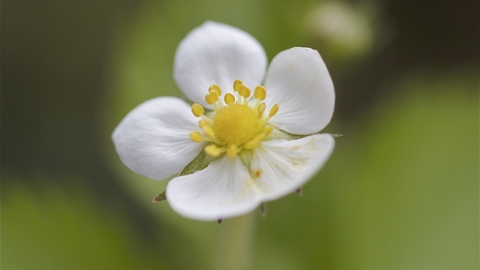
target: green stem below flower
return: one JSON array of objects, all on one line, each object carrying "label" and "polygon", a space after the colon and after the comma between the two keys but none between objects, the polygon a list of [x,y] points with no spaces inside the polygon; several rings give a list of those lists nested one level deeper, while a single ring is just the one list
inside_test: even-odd
[{"label": "green stem below flower", "polygon": [[222,223],[219,228],[219,240],[217,250],[217,256],[215,260],[215,269],[219,270],[223,270],[227,269],[232,270],[239,270],[252,269],[251,265],[253,249],[253,241],[255,212],[246,215],[231,219],[225,220]]}]

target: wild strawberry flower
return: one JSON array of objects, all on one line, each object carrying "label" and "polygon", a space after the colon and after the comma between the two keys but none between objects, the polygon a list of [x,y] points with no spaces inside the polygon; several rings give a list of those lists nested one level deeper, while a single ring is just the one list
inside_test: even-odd
[{"label": "wild strawberry flower", "polygon": [[114,130],[112,138],[120,158],[127,167],[139,174],[155,180],[161,180],[179,174],[167,184],[166,197],[173,210],[186,217],[201,220],[216,220],[245,214],[257,208],[261,203],[279,198],[300,188],[324,165],[334,149],[334,137],[330,134],[318,134],[332,119],[335,97],[333,83],[324,62],[316,49],[294,47],[275,55],[267,71],[267,57],[261,45],[248,33],[228,25],[212,22],[206,22],[189,33],[179,45],[174,60],[174,79],[185,95],[194,102],[192,106],[177,97],[160,97],[148,100],[131,111]]}]

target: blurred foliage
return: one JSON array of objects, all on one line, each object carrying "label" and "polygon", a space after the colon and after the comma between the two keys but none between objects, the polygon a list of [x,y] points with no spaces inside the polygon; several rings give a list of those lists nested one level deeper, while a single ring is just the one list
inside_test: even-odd
[{"label": "blurred foliage", "polygon": [[[385,41],[379,43],[377,34],[380,23],[378,21],[378,12],[373,4],[363,3],[354,5],[345,3],[343,1],[331,2],[324,3],[320,4],[307,14],[305,21],[305,34],[319,50],[327,61],[340,65],[366,58],[370,53],[373,48],[374,41],[377,45],[378,50],[379,44],[384,45]],[[384,23],[381,27],[385,27]]]},{"label": "blurred foliage", "polygon": [[[78,184],[63,189],[50,184],[52,176],[39,173],[21,176],[3,172],[3,180],[16,182],[2,198],[2,257],[1,266],[6,269],[186,269],[193,265],[206,265],[205,259],[199,256],[198,246],[187,238],[178,233],[176,229],[154,221],[155,231],[146,236],[141,236],[135,226],[142,220],[131,220],[131,216],[125,215],[124,209],[107,209],[96,199],[94,195],[81,184],[85,179],[70,175],[62,178],[73,178]],[[21,177],[28,177],[37,182],[43,181],[47,186],[34,188],[23,185]],[[181,253],[183,257],[176,257]]]},{"label": "blurred foliage", "polygon": [[[166,262],[161,258],[157,258],[155,251],[146,249],[129,237],[130,233],[125,217],[120,216],[101,210],[91,198],[86,190],[79,185],[69,191],[63,190],[53,186],[43,187],[37,192],[21,185],[15,185],[2,200],[2,268],[7,269],[136,269],[166,269]],[[41,175],[31,176],[39,179],[48,177]],[[10,174],[7,178],[19,178]]]}]

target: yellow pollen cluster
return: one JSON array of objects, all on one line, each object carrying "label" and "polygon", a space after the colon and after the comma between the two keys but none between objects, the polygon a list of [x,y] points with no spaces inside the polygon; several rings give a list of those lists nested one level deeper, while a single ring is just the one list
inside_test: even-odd
[{"label": "yellow pollen cluster", "polygon": [[203,132],[195,131],[191,131],[190,136],[191,140],[198,143],[206,141],[210,143],[203,149],[206,153],[212,156],[218,156],[223,153],[232,158],[245,149],[249,150],[254,148],[267,136],[272,132],[273,126],[267,124],[270,119],[277,113],[279,108],[278,104],[274,104],[267,115],[264,118],[264,113],[267,105],[263,102],[266,97],[266,89],[262,86],[257,86],[254,91],[253,97],[251,97],[251,90],[239,80],[236,80],[233,85],[236,96],[230,93],[225,94],[222,101],[221,97],[222,92],[219,86],[215,84],[209,87],[209,91],[204,100],[209,104],[213,105],[214,111],[213,117],[209,117],[205,116],[205,110],[200,104],[194,103],[192,106],[192,113],[197,117],[202,119],[197,123]]}]

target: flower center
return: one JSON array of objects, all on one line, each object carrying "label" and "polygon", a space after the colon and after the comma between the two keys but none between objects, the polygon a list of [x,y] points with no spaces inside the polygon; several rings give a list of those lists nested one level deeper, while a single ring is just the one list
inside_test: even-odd
[{"label": "flower center", "polygon": [[218,156],[224,152],[230,157],[234,157],[244,149],[250,150],[254,148],[271,133],[274,127],[267,124],[271,117],[276,114],[279,108],[277,103],[272,107],[268,115],[264,117],[266,105],[263,101],[266,97],[266,89],[262,86],[257,86],[254,92],[254,96],[250,97],[251,90],[239,80],[235,80],[233,87],[237,97],[230,93],[225,94],[224,99],[220,99],[222,91],[218,85],[213,85],[209,87],[209,91],[205,98],[206,102],[214,107],[213,117],[209,117],[204,114],[204,108],[195,102],[192,106],[192,112],[196,117],[203,118],[199,122],[199,126],[203,132],[196,131],[190,132],[190,138],[195,142],[201,142],[206,141],[210,143],[203,149],[206,153],[212,156]]},{"label": "flower center", "polygon": [[254,138],[257,133],[257,125],[259,121],[258,114],[253,111],[249,106],[234,103],[223,107],[216,113],[213,119],[213,129],[218,139],[224,142],[228,145],[242,145]]}]

